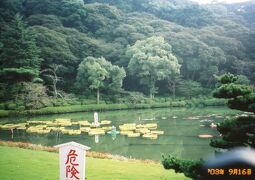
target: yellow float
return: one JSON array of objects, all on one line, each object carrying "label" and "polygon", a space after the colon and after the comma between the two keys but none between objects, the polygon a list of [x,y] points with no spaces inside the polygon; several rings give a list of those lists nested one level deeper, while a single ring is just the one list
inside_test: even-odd
[{"label": "yellow float", "polygon": [[[85,120],[86,121],[78,121],[77,123],[82,126],[90,126],[92,124],[90,123],[89,122]],[[74,122],[73,123],[74,125]]]},{"label": "yellow float", "polygon": [[102,130],[109,131],[113,129],[111,126],[106,126],[101,128],[104,129]]},{"label": "yellow float", "polygon": [[163,135],[164,133],[164,131],[151,131],[150,133],[152,134]]},{"label": "yellow float", "polygon": [[71,135],[80,135],[81,134],[81,130],[69,130],[68,134]]},{"label": "yellow float", "polygon": [[152,139],[157,139],[159,137],[155,134],[145,134],[141,137],[145,138]]},{"label": "yellow float", "polygon": [[50,130],[46,130],[40,129],[36,131],[36,133],[41,134],[46,134],[50,133]]},{"label": "yellow float", "polygon": [[149,124],[144,124],[144,127],[150,129],[156,129],[157,128],[157,124],[156,123],[153,123]]},{"label": "yellow float", "polygon": [[14,129],[18,127],[17,125],[13,124],[4,124],[6,125],[2,125],[1,129],[6,129],[6,130],[10,129]]},{"label": "yellow float", "polygon": [[102,125],[107,125],[111,124],[111,121],[107,120],[103,120],[99,123]]},{"label": "yellow float", "polygon": [[135,125],[131,125],[123,124],[125,125],[120,125],[119,128],[121,131],[131,131],[136,129]]},{"label": "yellow float", "polygon": [[133,131],[120,131],[120,134],[123,135],[127,135],[133,133]]},{"label": "yellow float", "polygon": [[133,133],[128,133],[127,136],[130,137],[140,137],[140,133],[135,133],[131,132]]},{"label": "yellow float", "polygon": [[82,127],[80,128],[81,132],[86,133],[90,131],[92,129],[89,127]]},{"label": "yellow float", "polygon": [[140,128],[142,129],[136,129],[135,131],[142,134],[150,133],[150,130],[145,128]]},{"label": "yellow float", "polygon": [[94,135],[104,135],[105,133],[105,131],[101,129],[90,129],[92,130],[87,133],[91,136]]}]

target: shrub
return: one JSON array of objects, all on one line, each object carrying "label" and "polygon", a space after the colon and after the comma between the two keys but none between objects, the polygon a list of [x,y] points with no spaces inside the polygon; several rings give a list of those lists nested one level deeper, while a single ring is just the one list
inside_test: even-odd
[{"label": "shrub", "polygon": [[0,110],[0,117],[7,117],[9,114],[9,112],[5,110]]},{"label": "shrub", "polygon": [[24,111],[25,110],[25,106],[20,106],[16,109],[19,111]]},{"label": "shrub", "polygon": [[9,103],[6,105],[6,109],[9,110],[15,110],[16,108],[16,104],[14,103]]},{"label": "shrub", "polygon": [[173,157],[169,155],[170,156],[166,156],[168,157],[163,156],[162,165],[163,165],[165,169],[174,169],[176,173],[184,173],[184,175],[193,179],[197,179],[196,180],[200,179],[204,179],[202,173],[204,172],[202,166],[203,163],[202,160],[198,161],[185,160],[181,160],[177,158]]},{"label": "shrub", "polygon": [[0,104],[0,108],[1,110],[5,110],[5,104]]}]

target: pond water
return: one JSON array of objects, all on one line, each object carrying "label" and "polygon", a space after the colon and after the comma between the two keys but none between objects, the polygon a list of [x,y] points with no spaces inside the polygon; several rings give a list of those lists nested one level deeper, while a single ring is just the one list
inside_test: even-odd
[{"label": "pond water", "polygon": [[[146,139],[142,137],[131,138],[123,135],[117,135],[115,138],[110,135],[102,135],[98,137],[93,136],[83,133],[79,135],[73,135],[53,134],[52,133],[43,135],[35,134],[28,134],[26,131],[14,130],[13,136],[10,130],[0,130],[0,140],[6,140],[19,141],[50,146],[71,141],[74,141],[91,147],[93,151],[110,153],[115,155],[143,159],[162,160],[162,154],[170,154],[185,159],[198,159],[206,156],[214,152],[213,148],[209,146],[210,139],[199,138],[198,135],[205,134],[209,134],[217,137],[219,134],[216,129],[209,126],[200,126],[206,124],[208,124],[204,121],[211,121],[215,123],[223,121],[224,117],[234,114],[237,112],[220,106],[216,108],[170,108],[158,109],[136,110],[109,111],[99,112],[99,118],[112,121],[112,125],[116,126],[118,130],[119,125],[126,123],[134,123],[138,124],[157,123],[158,126],[157,130],[160,130],[164,131],[164,135],[159,135],[157,139]],[[86,120],[93,122],[93,112],[85,112],[83,113],[73,113],[44,116],[40,116],[29,118],[1,118],[1,124],[12,123],[19,123],[36,120],[53,120],[57,118],[69,118],[73,121]],[[95,141],[96,138],[98,142]]]}]

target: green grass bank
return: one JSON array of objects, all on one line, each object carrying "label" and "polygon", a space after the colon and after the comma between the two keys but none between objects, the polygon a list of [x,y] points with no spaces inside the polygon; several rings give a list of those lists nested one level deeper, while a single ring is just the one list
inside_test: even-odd
[{"label": "green grass bank", "polygon": [[78,112],[99,111],[118,110],[135,109],[139,109],[158,108],[179,107],[195,107],[216,106],[224,106],[225,104],[225,100],[221,100],[212,98],[213,99],[201,99],[183,100],[175,101],[161,102],[157,102],[142,104],[95,104],[79,105],[57,106],[49,107],[45,107],[40,109],[32,110],[0,110],[0,117],[22,116],[26,116],[47,115],[52,114],[73,113]]},{"label": "green grass bank", "polygon": [[[24,180],[32,180],[36,179],[45,180],[55,180],[59,179],[59,167],[58,154],[56,153],[34,150],[23,149],[15,147],[0,146],[0,152],[1,156],[0,161],[0,179],[9,180],[15,179]],[[87,157],[86,166],[86,180],[118,180],[122,179],[129,180],[158,180],[162,179],[179,180],[183,180],[188,179],[181,174],[177,174],[170,170],[166,170],[159,164],[146,163],[138,162],[134,162],[122,161],[110,159],[99,159],[95,158]]]}]

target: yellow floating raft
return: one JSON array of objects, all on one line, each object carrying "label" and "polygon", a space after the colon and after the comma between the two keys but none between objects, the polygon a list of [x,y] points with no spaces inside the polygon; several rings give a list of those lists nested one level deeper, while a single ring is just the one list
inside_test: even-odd
[{"label": "yellow floating raft", "polygon": [[59,126],[67,127],[68,126],[72,126],[72,123],[70,122],[61,122],[63,123],[58,123]]},{"label": "yellow floating raft", "polygon": [[67,134],[68,135],[70,130],[65,129],[61,129],[61,133],[63,134]]},{"label": "yellow floating raft", "polygon": [[58,126],[60,125],[56,122],[47,122],[46,125],[49,126]]},{"label": "yellow floating raft", "polygon": [[133,131],[120,131],[120,134],[123,135],[127,135],[133,133]]},{"label": "yellow floating raft", "polygon": [[81,134],[81,130],[71,130],[65,129],[61,129],[62,134],[71,135],[80,135]]},{"label": "yellow floating raft", "polygon": [[17,125],[13,124],[4,124],[6,125],[2,125],[1,128],[2,129],[6,129],[6,130],[10,129],[14,129],[18,127]]},{"label": "yellow floating raft", "polygon": [[50,121],[27,121],[28,124],[46,124],[48,122],[52,122]]},{"label": "yellow floating raft", "polygon": [[28,133],[37,133],[42,131],[45,129],[33,127],[29,127],[26,131]]},{"label": "yellow floating raft", "polygon": [[40,129],[42,130],[37,130],[36,133],[41,134],[46,134],[50,133],[50,130],[46,130]]},{"label": "yellow floating raft", "polygon": [[111,121],[107,120],[103,120],[99,123],[102,125],[108,125],[112,123]]},{"label": "yellow floating raft", "polygon": [[81,130],[69,130],[68,134],[71,135],[80,135],[81,134]]},{"label": "yellow floating raft", "polygon": [[70,119],[59,118],[54,120],[57,122],[70,122],[72,120]]},{"label": "yellow floating raft", "polygon": [[132,133],[134,132],[127,134],[128,137],[140,137],[140,133]]},{"label": "yellow floating raft", "polygon": [[87,133],[91,136],[94,135],[104,135],[105,133],[105,131],[101,129],[90,129],[92,130]]},{"label": "yellow floating raft", "polygon": [[158,135],[154,134],[145,134],[141,137],[151,139],[157,139],[158,137]]},{"label": "yellow floating raft", "polygon": [[123,124],[125,125],[120,125],[119,128],[121,131],[132,131],[136,129],[135,125],[127,125]]},{"label": "yellow floating raft", "polygon": [[47,128],[47,125],[39,125],[35,126],[30,126],[32,127],[40,129]]},{"label": "yellow floating raft", "polygon": [[[90,126],[92,124],[90,123],[89,122],[85,120],[86,121],[78,121],[78,124],[82,126]],[[73,123],[74,125],[74,122]]]},{"label": "yellow floating raft", "polygon": [[125,123],[127,124],[123,124],[123,126],[136,126],[136,123]]},{"label": "yellow floating raft", "polygon": [[54,131],[56,132],[60,132],[65,129],[63,128],[65,127],[47,127],[46,130]]},{"label": "yellow floating raft", "polygon": [[91,128],[89,127],[82,127],[80,128],[81,132],[85,133],[90,132]]},{"label": "yellow floating raft", "polygon": [[146,128],[143,128],[139,129],[134,130],[139,133],[144,134],[150,133],[150,130]]},{"label": "yellow floating raft", "polygon": [[144,124],[144,128],[152,129],[156,129],[157,128],[157,124],[156,123],[153,123],[149,124]]},{"label": "yellow floating raft", "polygon": [[163,135],[164,133],[164,131],[151,131],[150,133],[152,134]]},{"label": "yellow floating raft", "polygon": [[109,131],[113,129],[111,126],[106,126],[101,128],[104,129],[102,130]]}]

